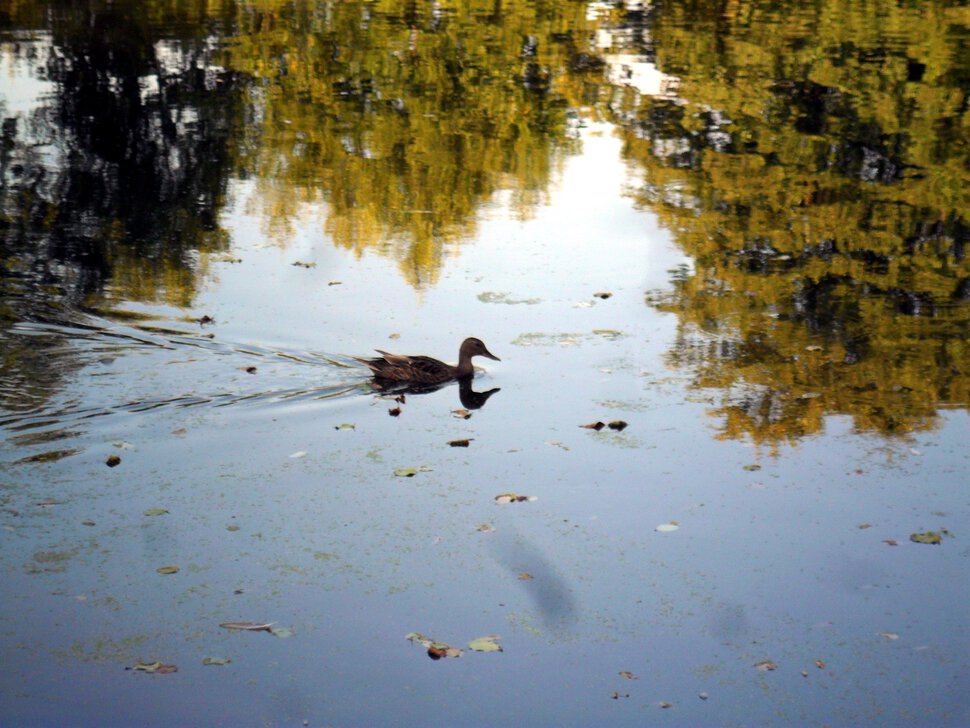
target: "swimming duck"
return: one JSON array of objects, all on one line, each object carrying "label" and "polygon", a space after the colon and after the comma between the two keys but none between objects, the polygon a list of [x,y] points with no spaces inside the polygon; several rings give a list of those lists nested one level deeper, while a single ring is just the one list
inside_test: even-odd
[{"label": "swimming duck", "polygon": [[379,350],[380,358],[366,359],[354,358],[358,361],[368,366],[373,373],[375,379],[387,381],[410,382],[420,384],[434,384],[446,382],[455,379],[469,379],[475,371],[471,361],[474,356],[483,356],[496,361],[500,361],[499,357],[491,354],[480,339],[472,337],[464,340],[460,347],[458,364],[453,366],[427,356],[411,356],[394,354]]}]

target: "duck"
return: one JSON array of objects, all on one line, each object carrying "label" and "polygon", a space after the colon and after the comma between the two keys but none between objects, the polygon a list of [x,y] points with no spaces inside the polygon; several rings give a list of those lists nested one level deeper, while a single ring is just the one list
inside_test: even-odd
[{"label": "duck", "polygon": [[480,339],[470,336],[462,342],[459,349],[458,365],[450,365],[428,356],[420,355],[402,355],[376,350],[382,357],[368,359],[353,357],[370,368],[376,380],[422,384],[439,384],[454,380],[467,380],[475,374],[471,359],[476,356],[481,356],[497,361],[502,361],[490,352]]}]

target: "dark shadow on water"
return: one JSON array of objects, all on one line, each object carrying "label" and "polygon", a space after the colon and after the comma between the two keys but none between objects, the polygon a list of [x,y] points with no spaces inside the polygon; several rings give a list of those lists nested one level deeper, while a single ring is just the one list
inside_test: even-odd
[{"label": "dark shadow on water", "polygon": [[[515,579],[537,608],[546,627],[550,629],[565,630],[575,622],[577,609],[574,594],[566,579],[557,567],[538,546],[519,531],[511,527],[505,527],[490,542],[491,554],[496,563],[514,575]],[[525,572],[533,578],[527,579],[518,578]]]}]

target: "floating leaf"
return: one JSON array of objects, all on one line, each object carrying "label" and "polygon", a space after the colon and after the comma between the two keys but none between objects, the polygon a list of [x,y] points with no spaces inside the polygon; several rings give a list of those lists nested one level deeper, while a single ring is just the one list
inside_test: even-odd
[{"label": "floating leaf", "polygon": [[342,423],[334,427],[337,430],[345,431],[350,430],[355,430],[355,425],[352,423]]},{"label": "floating leaf", "polygon": [[895,633],[885,632],[879,632],[879,636],[891,641],[899,640],[899,635]]},{"label": "floating leaf", "polygon": [[157,661],[150,663],[137,663],[132,666],[126,666],[126,670],[142,671],[147,673],[168,674],[175,673],[178,669],[176,665],[168,665]]},{"label": "floating leaf", "polygon": [[394,475],[400,477],[413,477],[418,472],[430,472],[432,468],[423,465],[415,468],[396,468],[394,471]]},{"label": "floating leaf", "polygon": [[231,524],[226,526],[226,530],[231,532],[235,532],[240,530],[240,526],[239,526],[235,524]]},{"label": "floating leaf", "polygon": [[92,521],[88,520],[82,522],[82,525],[91,527],[97,525]]},{"label": "floating leaf", "polygon": [[461,439],[449,441],[448,445],[452,447],[468,447],[473,438],[467,439]]},{"label": "floating leaf", "polygon": [[147,509],[144,513],[145,516],[153,517],[168,514],[169,512],[167,509],[158,507],[159,508],[153,508]]},{"label": "floating leaf", "polygon": [[743,470],[751,472],[758,471],[761,469],[761,466],[757,464],[751,464],[743,466]]},{"label": "floating leaf", "polygon": [[316,262],[309,262],[295,261],[292,265],[296,267],[301,267],[307,269],[316,268]]},{"label": "floating leaf", "polygon": [[811,352],[817,352],[822,351],[822,347],[818,345],[810,345],[805,347],[805,350]]},{"label": "floating leaf", "polygon": [[570,448],[559,441],[548,441],[544,444],[551,446],[558,447],[566,451],[570,451]]},{"label": "floating leaf", "polygon": [[608,425],[611,430],[621,431],[629,425],[625,421],[619,420],[615,421],[611,421]]},{"label": "floating leaf", "polygon": [[596,292],[592,295],[595,297],[605,300],[611,297],[613,294],[609,292]]},{"label": "floating leaf", "polygon": [[187,433],[187,429],[183,427],[173,430],[171,434],[178,436],[183,436]]},{"label": "floating leaf", "polygon": [[244,371],[249,374],[256,374],[257,372],[257,367],[255,366],[249,366],[245,367]]},{"label": "floating leaf", "polygon": [[764,660],[759,662],[754,665],[758,670],[766,672],[769,671],[773,671],[777,669],[777,664],[770,660]]},{"label": "floating leaf", "polygon": [[406,639],[412,642],[417,642],[426,647],[428,656],[434,660],[438,660],[444,657],[459,657],[463,654],[463,650],[456,648],[444,643],[436,641],[419,633],[413,632],[406,635]]},{"label": "floating leaf", "polygon": [[661,524],[655,528],[655,531],[663,533],[675,531],[679,529],[679,524],[672,522]]},{"label": "floating leaf", "polygon": [[706,700],[710,697],[709,696],[706,692],[702,692],[698,694],[698,697],[702,700]]},{"label": "floating leaf", "polygon": [[489,524],[486,523],[481,525],[476,529],[478,532],[489,533],[494,532],[495,528]]},{"label": "floating leaf", "polygon": [[598,421],[580,425],[581,428],[592,429],[598,431],[603,429],[606,425],[602,421]]},{"label": "floating leaf", "polygon": [[495,635],[490,635],[472,640],[468,643],[468,647],[473,651],[490,652],[502,652],[503,648],[498,644],[499,636]]},{"label": "floating leaf", "polygon": [[671,703],[664,701],[662,701],[658,704],[660,708],[664,709],[668,709],[672,707]]},{"label": "floating leaf", "polygon": [[505,504],[515,502],[535,501],[538,497],[520,495],[513,493],[505,493],[495,496],[494,500],[498,504]]},{"label": "floating leaf", "polygon": [[290,454],[289,457],[293,459],[297,459],[305,457],[308,453],[305,451],[297,451],[295,452]]},{"label": "floating leaf", "polygon": [[620,671],[618,674],[625,679],[635,680],[639,678],[633,673],[629,671]]},{"label": "floating leaf", "polygon": [[105,464],[109,467],[115,467],[121,463],[121,459],[117,454],[112,454],[107,457]]},{"label": "floating leaf", "polygon": [[920,533],[914,533],[910,535],[909,540],[916,543],[935,545],[939,545],[942,541],[940,533],[931,531]]},{"label": "floating leaf", "polygon": [[229,629],[249,631],[271,631],[273,623],[264,623],[248,621],[239,621],[237,622],[231,622],[221,623],[219,626],[223,628]]},{"label": "floating leaf", "polygon": [[268,631],[273,635],[279,638],[287,638],[292,637],[294,633],[292,629],[285,627],[271,627]]},{"label": "floating leaf", "polygon": [[156,569],[157,573],[164,575],[169,575],[177,573],[180,570],[178,566],[172,565],[164,566]]},{"label": "floating leaf", "polygon": [[894,539],[884,539],[883,542],[884,543],[891,546],[897,546],[899,542]]},{"label": "floating leaf", "polygon": [[231,663],[231,658],[209,657],[203,657],[202,664],[207,666],[212,665],[226,665]]},{"label": "floating leaf", "polygon": [[398,417],[401,413],[401,408],[399,407],[395,407],[388,410],[388,414],[393,417]]},{"label": "floating leaf", "polygon": [[55,506],[60,504],[59,502],[51,500],[47,500],[49,501],[37,502],[36,506],[46,508]]},{"label": "floating leaf", "polygon": [[472,416],[471,412],[465,409],[457,409],[452,411],[452,415],[460,419],[468,419]]},{"label": "floating leaf", "polygon": [[872,524],[867,523],[863,523],[857,527],[861,530],[872,528]]},{"label": "floating leaf", "polygon": [[523,572],[519,574],[517,578],[520,580],[533,580],[534,578],[532,575],[527,572]]},{"label": "floating leaf", "polygon": [[826,666],[825,662],[821,660],[815,660],[814,665],[819,669],[824,669]]},{"label": "floating leaf", "polygon": [[118,449],[125,450],[133,450],[135,446],[125,441],[116,441],[112,443],[112,446]]}]

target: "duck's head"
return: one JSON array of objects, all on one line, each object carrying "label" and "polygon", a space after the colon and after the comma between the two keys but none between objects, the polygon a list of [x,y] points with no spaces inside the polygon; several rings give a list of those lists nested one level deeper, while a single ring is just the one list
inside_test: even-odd
[{"label": "duck's head", "polygon": [[464,340],[461,345],[459,355],[460,359],[470,358],[476,356],[482,356],[497,361],[501,361],[498,357],[489,352],[484,343],[479,338],[471,337]]}]

